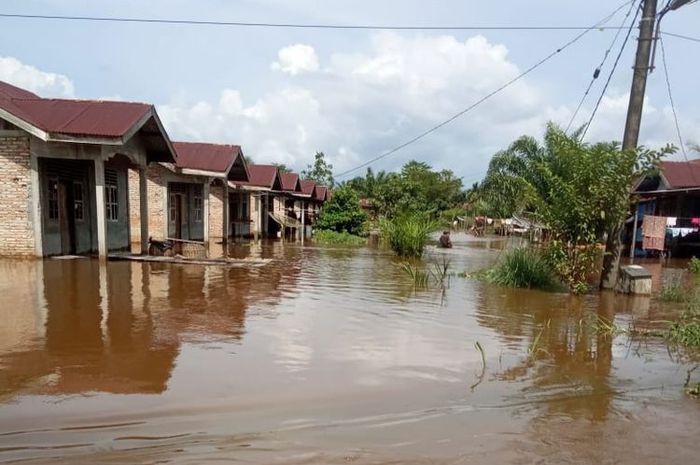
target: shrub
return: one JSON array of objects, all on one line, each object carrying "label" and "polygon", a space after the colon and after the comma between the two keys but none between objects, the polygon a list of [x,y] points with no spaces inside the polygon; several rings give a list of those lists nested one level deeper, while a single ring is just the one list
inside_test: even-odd
[{"label": "shrub", "polygon": [[364,232],[367,215],[361,208],[357,196],[353,190],[347,187],[341,187],[334,191],[330,199],[325,203],[315,224],[318,229],[340,232],[346,232],[353,235],[359,235]]},{"label": "shrub", "polygon": [[421,214],[403,214],[392,219],[384,220],[380,223],[381,234],[384,240],[389,244],[390,248],[400,256],[405,257],[421,257],[425,246],[429,239],[430,234],[438,227],[437,223]]},{"label": "shrub", "polygon": [[567,244],[560,240],[553,240],[549,244],[542,258],[548,263],[551,270],[557,275],[560,280],[568,286],[570,292],[577,294],[585,293],[589,287],[587,283],[589,277],[591,273],[595,268],[595,264],[601,258],[602,249],[596,244],[586,244],[578,245]]},{"label": "shrub", "polygon": [[688,265],[688,271],[694,274],[699,274],[700,272],[700,260],[696,257],[692,257],[689,262]]},{"label": "shrub", "polygon": [[663,286],[660,290],[658,296],[659,300],[666,302],[683,302],[686,298],[686,290],[680,284],[676,283],[671,285]]},{"label": "shrub", "polygon": [[553,271],[545,259],[538,253],[530,249],[522,248],[516,248],[506,252],[503,258],[487,275],[487,279],[496,284],[512,287],[527,288],[550,289],[556,287],[557,281]]},{"label": "shrub", "polygon": [[315,232],[314,237],[314,242],[320,245],[344,246],[355,247],[360,247],[366,245],[366,239],[346,232],[338,232],[330,230],[320,230]]}]

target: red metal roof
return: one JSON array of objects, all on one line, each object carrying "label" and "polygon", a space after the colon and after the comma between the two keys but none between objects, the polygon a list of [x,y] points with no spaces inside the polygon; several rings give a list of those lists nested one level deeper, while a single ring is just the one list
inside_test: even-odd
[{"label": "red metal roof", "polygon": [[315,194],[315,190],[316,184],[314,181],[310,180],[302,180],[300,181],[302,192],[305,195],[309,195],[313,197]]},{"label": "red metal roof", "polygon": [[6,82],[0,81],[0,98],[10,99],[13,98],[40,98],[39,96],[31,92],[12,85]]},{"label": "red metal roof", "polygon": [[273,165],[248,165],[249,175],[250,175],[248,184],[253,186],[262,187],[273,189],[280,186],[279,181],[279,175],[277,166]]},{"label": "red metal roof", "polygon": [[287,172],[281,174],[281,181],[283,191],[298,192],[302,192],[298,173]]},{"label": "red metal roof", "polygon": [[316,186],[316,193],[315,200],[322,201],[322,202],[326,200],[327,200],[328,190],[328,188],[324,186]]},{"label": "red metal roof", "polygon": [[680,162],[664,161],[660,163],[660,170],[671,189],[685,188],[700,187],[700,159]]},{"label": "red metal roof", "polygon": [[225,173],[241,153],[241,148],[237,145],[214,144],[208,143],[174,142],[173,144],[177,154],[177,159],[176,166],[180,168],[193,169],[216,172]]}]

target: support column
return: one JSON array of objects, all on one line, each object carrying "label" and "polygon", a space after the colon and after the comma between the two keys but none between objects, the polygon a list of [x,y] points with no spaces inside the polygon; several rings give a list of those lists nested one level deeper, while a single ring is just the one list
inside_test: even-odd
[{"label": "support column", "polygon": [[41,215],[40,198],[41,183],[38,166],[38,159],[36,155],[30,153],[30,161],[31,201],[31,214],[35,247],[35,253],[37,257],[42,257],[43,255],[42,219]]},{"label": "support column", "polygon": [[106,233],[106,224],[105,217],[106,213],[105,206],[105,189],[104,166],[104,161],[101,159],[95,159],[95,189],[96,211],[97,234],[98,248],[98,256],[101,261],[106,261],[108,251]]},{"label": "support column", "polygon": [[208,248],[209,242],[209,233],[210,211],[210,204],[209,200],[210,192],[210,187],[211,179],[204,183],[203,188],[203,230],[203,239]]},{"label": "support column", "polygon": [[249,201],[252,200],[252,202],[255,206],[255,211],[257,218],[254,223],[254,227],[253,234],[254,242],[257,243],[259,239],[262,226],[262,213],[261,211],[262,207],[262,203],[260,195],[246,194],[249,195]]},{"label": "support column", "polygon": [[149,225],[148,204],[147,181],[146,167],[138,167],[139,179],[139,192],[140,214],[140,231],[141,253],[147,256],[149,248]]},{"label": "support column", "polygon": [[304,244],[306,233],[305,219],[306,211],[305,206],[303,201],[301,204],[302,205],[301,214],[301,242],[303,246]]},{"label": "support column", "polygon": [[229,191],[228,182],[224,179],[223,194],[223,210],[222,214],[223,226],[223,243],[226,244],[228,243],[230,223],[229,212]]}]

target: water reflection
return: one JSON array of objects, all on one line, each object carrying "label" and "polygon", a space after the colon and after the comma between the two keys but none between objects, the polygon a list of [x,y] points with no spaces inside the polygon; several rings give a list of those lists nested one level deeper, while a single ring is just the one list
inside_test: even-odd
[{"label": "water reflection", "polygon": [[[584,458],[586,446],[604,450],[614,444],[591,435],[589,425],[614,433],[629,417],[640,431],[637,441],[652,440],[653,427],[633,415],[649,405],[666,414],[672,411],[685,427],[698,422],[691,409],[676,415],[681,390],[656,388],[684,376],[683,366],[668,358],[662,345],[652,345],[637,354],[623,338],[612,339],[593,330],[587,322],[600,318],[620,323],[652,322],[668,315],[651,300],[606,294],[575,298],[567,295],[501,288],[472,280],[453,278],[446,291],[413,289],[392,255],[381,249],[328,249],[273,242],[228,245],[227,255],[272,258],[272,264],[257,269],[111,262],[104,266],[90,259],[0,263],[0,307],[5,311],[0,327],[0,460],[34,460],[78,463],[234,460],[293,463],[477,463],[532,462],[548,456],[553,463]],[[450,251],[428,248],[426,261],[450,258],[453,271],[481,269],[495,260],[505,243],[466,240]],[[485,348],[487,367],[483,382],[471,390],[481,366],[476,340]],[[679,459],[694,442],[682,438],[673,442]],[[578,445],[561,425],[585,432]]]}]

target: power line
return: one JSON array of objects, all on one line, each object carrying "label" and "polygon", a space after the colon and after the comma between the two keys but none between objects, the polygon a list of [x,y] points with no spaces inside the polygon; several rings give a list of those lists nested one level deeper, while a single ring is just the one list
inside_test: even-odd
[{"label": "power line", "polygon": [[[686,162],[689,162],[685,148],[679,124],[671,87],[669,75],[663,38],[659,37],[660,48],[661,50],[662,61],[667,89],[669,100],[671,107],[675,126],[681,150]],[[690,174],[694,177],[694,172],[692,169]]]},{"label": "power line", "polygon": [[605,52],[601,62],[595,70],[587,88],[582,97],[565,130],[567,134],[570,128],[583,105],[601,71],[611,51],[618,39],[621,31],[634,8],[635,2],[631,2],[630,7],[625,16],[610,45]]},{"label": "power line", "polygon": [[[566,26],[528,25],[465,25],[432,26],[404,25],[373,25],[313,24],[233,21],[201,20],[156,18],[120,17],[96,16],[59,15],[8,13],[0,13],[2,18],[96,22],[138,23],[157,24],[240,27],[271,28],[322,29],[393,30],[501,30],[524,31],[553,31],[590,30],[590,27],[572,25]],[[619,28],[612,26],[603,26],[604,22],[595,28],[602,30]],[[617,13],[618,8],[610,17]]]},{"label": "power line", "polygon": [[353,168],[334,175],[336,179],[340,178],[348,174],[356,171],[390,155],[414,143],[448,124],[470,111],[493,96],[499,93],[534,70],[539,67],[559,53],[575,43],[593,29],[597,29],[600,24],[608,21],[619,11],[631,2],[625,2],[612,13],[594,25],[589,27],[569,41],[512,79],[493,91],[489,93],[471,105],[447,119],[405,142],[384,153],[373,158]]},{"label": "power line", "polygon": [[696,42],[700,42],[700,38],[693,37],[685,35],[680,34],[661,31],[661,34],[682,39]]},{"label": "power line", "polygon": [[627,33],[619,51],[615,61],[604,86],[588,121],[581,135],[581,141],[585,138],[587,132],[590,127],[613,76],[622,55],[625,49],[635,23],[642,9],[642,2],[640,2],[634,17],[627,31]]}]

